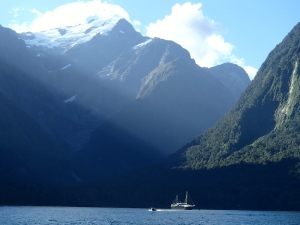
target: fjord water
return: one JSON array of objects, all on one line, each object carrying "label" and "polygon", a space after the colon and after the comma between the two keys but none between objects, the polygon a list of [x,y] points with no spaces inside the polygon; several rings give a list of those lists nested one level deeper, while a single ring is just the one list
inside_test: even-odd
[{"label": "fjord water", "polygon": [[202,210],[182,211],[158,209],[159,211],[151,212],[146,209],[111,208],[91,208],[69,207],[8,207],[4,206],[0,208],[0,225],[16,225],[23,224],[34,225],[63,224],[67,225],[88,224],[96,224],[105,225],[114,224],[123,225],[127,224],[136,225],[147,224],[156,225],[154,224],[162,225],[166,224],[179,225],[189,224],[190,225],[196,224],[213,225],[279,225],[300,225],[300,212],[282,212],[260,211],[245,211],[223,210]]}]

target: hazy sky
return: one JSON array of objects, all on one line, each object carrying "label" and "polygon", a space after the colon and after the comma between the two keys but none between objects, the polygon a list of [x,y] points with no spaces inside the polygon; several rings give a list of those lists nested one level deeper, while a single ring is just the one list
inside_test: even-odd
[{"label": "hazy sky", "polygon": [[138,31],[147,36],[173,40],[189,50],[192,56],[200,66],[210,67],[225,62],[232,62],[244,67],[251,78],[270,52],[288,33],[300,20],[300,0],[262,0],[258,1],[248,0],[211,0],[193,1],[171,0],[153,1],[131,0],[91,0],[87,1],[65,0],[47,0],[43,1],[37,0],[24,1],[18,0],[10,0],[1,3],[0,12],[0,24],[5,27],[10,27],[17,31],[34,31],[43,30],[60,26],[75,25],[79,23],[83,23],[93,16],[104,18],[116,15],[123,17],[131,22]]}]

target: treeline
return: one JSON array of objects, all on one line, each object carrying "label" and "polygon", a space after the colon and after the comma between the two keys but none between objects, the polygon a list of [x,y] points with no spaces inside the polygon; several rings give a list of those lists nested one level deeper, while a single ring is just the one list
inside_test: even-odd
[{"label": "treeline", "polygon": [[73,206],[104,207],[139,207],[146,208],[150,207],[165,208],[169,208],[172,201],[176,195],[188,190],[198,209],[239,209],[272,210],[300,210],[300,178],[298,173],[291,173],[290,169],[296,165],[298,161],[288,160],[283,160],[279,163],[253,164],[242,163],[237,165],[213,169],[193,171],[189,170],[156,170],[157,174],[155,174],[153,168],[110,180],[106,180],[100,183],[84,183],[57,185],[22,185],[10,184],[0,186],[0,205],[38,205]]}]

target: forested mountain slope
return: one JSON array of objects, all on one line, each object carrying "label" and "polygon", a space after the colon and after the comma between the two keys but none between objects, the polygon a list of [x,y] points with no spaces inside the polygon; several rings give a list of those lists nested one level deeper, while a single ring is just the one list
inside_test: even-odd
[{"label": "forested mountain slope", "polygon": [[300,98],[299,67],[300,25],[298,24],[276,48],[271,52],[266,60],[261,67],[256,77],[243,94],[230,112],[213,128],[197,139],[181,153],[185,162],[179,166],[187,168],[210,168],[239,163],[243,162],[250,163],[263,163],[280,161],[287,158],[292,158],[298,160],[300,156],[299,139],[299,119],[300,111],[299,104]]}]

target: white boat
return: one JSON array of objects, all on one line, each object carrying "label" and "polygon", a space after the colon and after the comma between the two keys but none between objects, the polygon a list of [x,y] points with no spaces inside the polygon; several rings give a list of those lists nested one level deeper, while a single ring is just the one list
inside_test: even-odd
[{"label": "white boat", "polygon": [[171,205],[171,209],[182,210],[192,210],[195,205],[188,193],[186,190],[186,193],[185,200],[182,202],[178,200],[178,195],[176,195],[176,197],[174,201]]}]

